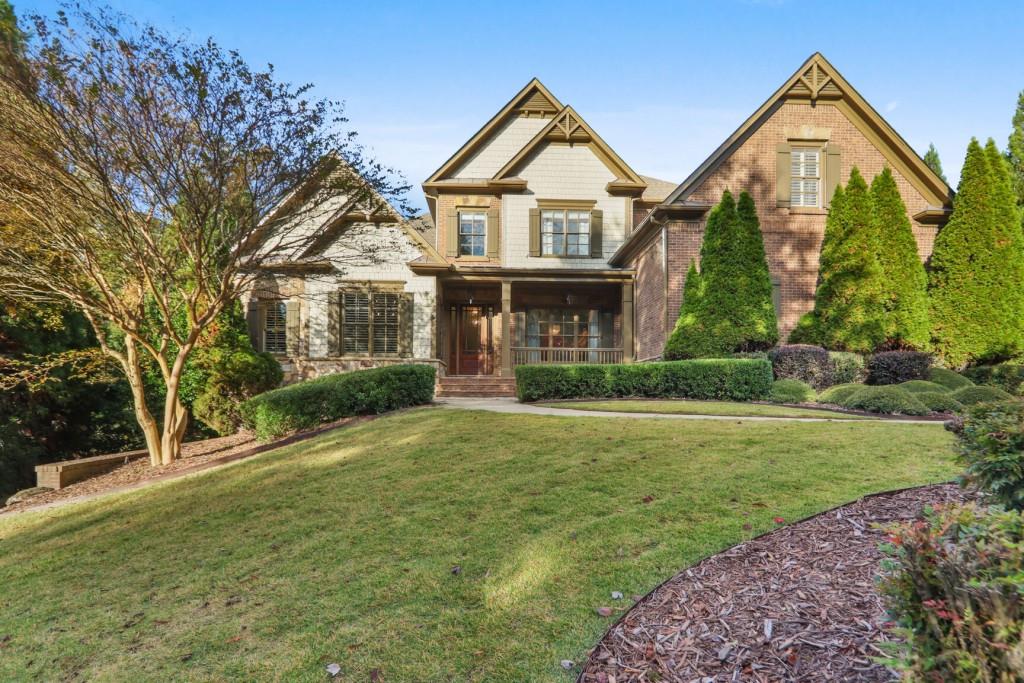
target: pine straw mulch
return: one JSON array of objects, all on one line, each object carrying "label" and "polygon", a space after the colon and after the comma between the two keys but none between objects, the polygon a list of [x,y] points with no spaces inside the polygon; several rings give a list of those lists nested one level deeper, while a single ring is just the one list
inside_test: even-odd
[{"label": "pine straw mulch", "polygon": [[882,628],[886,617],[874,584],[882,554],[878,547],[885,535],[872,525],[916,519],[926,505],[963,501],[969,496],[954,484],[941,484],[866,497],[856,502],[779,529],[708,558],[667,581],[638,602],[596,645],[579,678],[580,683],[771,681],[890,681],[896,674],[871,659],[882,654],[878,644],[890,638]]}]

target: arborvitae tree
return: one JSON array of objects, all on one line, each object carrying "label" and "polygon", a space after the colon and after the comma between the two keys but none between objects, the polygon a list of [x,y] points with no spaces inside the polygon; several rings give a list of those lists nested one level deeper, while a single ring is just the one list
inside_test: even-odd
[{"label": "arborvitae tree", "polygon": [[930,262],[931,268],[929,280],[934,344],[949,365],[959,367],[974,361],[1004,357],[1019,352],[1024,345],[1024,248],[1017,212],[1010,189],[1009,167],[999,155],[993,142],[984,150],[975,138],[968,147],[950,222],[938,233]]},{"label": "arborvitae tree", "polygon": [[929,143],[929,148],[923,158],[925,164],[941,178],[944,182],[948,182],[943,172],[941,163],[938,152],[933,143]]},{"label": "arborvitae tree", "polygon": [[1018,206],[1024,211],[1024,90],[1018,97],[1017,107],[1012,120],[1012,130],[1009,140],[1007,154],[1007,158],[1011,166],[1013,184]]},{"label": "arborvitae tree", "polygon": [[923,350],[929,345],[930,327],[928,316],[927,277],[921,260],[906,209],[892,173],[887,166],[872,182],[870,191],[876,226],[876,254],[882,273],[883,301],[885,308],[885,338],[888,345]]},{"label": "arborvitae tree", "polygon": [[701,251],[701,269],[698,277],[692,263],[688,276],[679,320],[666,345],[664,356],[668,359],[723,356],[733,352],[769,348],[778,340],[777,329],[771,297],[771,282],[753,200],[745,193],[740,197],[740,211],[728,190],[708,219]]},{"label": "arborvitae tree", "polygon": [[869,188],[855,166],[845,190],[837,190],[833,198],[826,225],[819,266],[819,283],[816,291],[814,311],[802,319],[790,340],[817,343],[831,349],[864,352],[874,351],[885,339],[885,310],[882,288],[882,271],[876,255],[877,234]]}]

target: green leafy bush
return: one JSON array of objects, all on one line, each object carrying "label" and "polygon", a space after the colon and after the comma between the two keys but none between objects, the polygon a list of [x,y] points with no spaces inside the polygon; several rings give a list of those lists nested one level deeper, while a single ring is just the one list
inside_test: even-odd
[{"label": "green leafy bush", "polygon": [[940,384],[925,380],[910,380],[896,385],[905,390],[915,394],[928,392],[931,393],[948,393],[951,391]]},{"label": "green leafy bush", "polygon": [[819,346],[799,344],[790,344],[776,347],[769,352],[769,357],[772,363],[773,372],[776,379],[796,379],[806,383],[819,390],[832,385],[831,374],[832,365],[828,351]]},{"label": "green leafy bush", "polygon": [[243,424],[254,431],[261,440],[278,438],[294,431],[305,430],[346,417],[365,414],[377,414],[405,407],[430,403],[434,397],[435,370],[432,366],[406,364],[326,376],[273,390],[259,395],[243,403],[240,409]]},{"label": "green leafy bush", "polygon": [[817,400],[818,403],[838,405],[843,406],[846,400],[854,393],[862,389],[865,385],[858,383],[847,383],[833,386],[818,395]]},{"label": "green leafy bush", "polygon": [[978,384],[996,386],[1011,394],[1018,396],[1024,395],[1024,365],[1009,362],[995,365],[988,365],[978,366],[965,370],[965,375]]},{"label": "green leafy bush", "polygon": [[965,387],[970,386],[974,384],[970,379],[954,371],[945,368],[933,367],[929,371],[928,380],[935,383],[940,384],[952,391]]},{"label": "green leafy bush", "polygon": [[929,354],[913,351],[888,351],[873,354],[868,361],[868,371],[867,384],[884,385],[898,384],[911,380],[928,378],[933,358]]},{"label": "green leafy bush", "polygon": [[988,403],[970,407],[963,419],[954,430],[958,434],[960,459],[966,466],[964,481],[988,493],[1000,504],[1013,509],[1024,510],[1024,404],[1018,400],[1000,403]]},{"label": "green leafy bush", "polygon": [[1008,401],[1014,397],[997,387],[980,385],[978,386],[971,386],[962,388],[953,392],[952,397],[964,405],[969,406],[978,403]]},{"label": "green leafy bush", "polygon": [[866,385],[857,391],[852,393],[841,405],[849,409],[882,414],[925,415],[929,412],[928,408],[910,393],[896,386],[872,386]]},{"label": "green leafy bush", "polygon": [[770,399],[774,403],[802,403],[814,401],[816,393],[812,387],[806,383],[795,379],[783,379],[775,381],[772,385]]},{"label": "green leafy bush", "polygon": [[834,351],[829,353],[831,372],[830,381],[835,384],[863,383],[867,375],[865,360],[862,355],[851,352],[840,352]]},{"label": "green leafy bush", "polygon": [[198,419],[221,435],[234,434],[242,424],[240,405],[248,399],[277,387],[283,379],[283,373],[277,360],[270,354],[246,350],[225,350],[218,354],[211,368],[210,376],[205,387],[193,403],[193,411]]},{"label": "green leafy bush", "polygon": [[963,409],[963,404],[953,398],[951,394],[947,389],[941,392],[923,392],[915,393],[914,396],[932,412],[956,413]]},{"label": "green leafy bush", "polygon": [[772,380],[771,365],[768,361],[753,359],[702,359],[696,360],[635,364],[599,365],[523,365],[516,368],[517,393],[520,401],[529,402],[548,399],[593,398],[632,396],[689,398],[698,399],[753,400],[766,399],[770,394]]},{"label": "green leafy bush", "polygon": [[908,680],[961,682],[990,681],[1019,681],[1024,661],[1024,600],[1019,589],[1024,571],[1024,516],[1018,511],[987,510],[971,505],[928,511],[923,521],[896,526],[890,532],[880,589],[902,642],[894,665],[908,673]]}]

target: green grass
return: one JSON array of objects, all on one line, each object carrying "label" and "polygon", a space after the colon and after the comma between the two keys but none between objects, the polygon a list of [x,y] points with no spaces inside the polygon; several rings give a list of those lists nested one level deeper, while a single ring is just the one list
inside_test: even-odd
[{"label": "green grass", "polygon": [[809,417],[842,420],[860,420],[873,418],[823,409],[803,408],[769,404],[717,401],[675,400],[629,400],[590,401],[574,401],[543,403],[546,407],[599,411],[729,416],[744,417],[756,416],[773,417]]},{"label": "green grass", "polygon": [[[644,593],[685,566],[772,527],[775,515],[791,521],[871,492],[950,479],[955,474],[950,435],[939,426],[891,423],[695,422],[534,416],[424,408],[343,429],[217,470],[59,509],[0,517],[0,680],[204,680],[323,681],[325,664],[339,662],[345,681],[367,681],[376,668],[382,681],[572,681],[575,675],[558,667],[562,658],[579,662],[611,621],[593,612],[601,604],[627,609],[630,595]],[[610,601],[612,590],[623,591],[628,600]]]}]

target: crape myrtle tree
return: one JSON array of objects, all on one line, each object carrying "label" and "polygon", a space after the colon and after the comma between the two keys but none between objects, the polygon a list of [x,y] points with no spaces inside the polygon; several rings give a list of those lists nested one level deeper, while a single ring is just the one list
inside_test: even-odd
[{"label": "crape myrtle tree", "polygon": [[910,224],[906,209],[891,171],[887,167],[871,182],[870,193],[877,237],[876,253],[882,275],[882,291],[884,310],[884,345],[893,348],[927,349],[930,339],[930,327],[928,315],[927,277]]},{"label": "crape myrtle tree", "polygon": [[937,150],[931,142],[928,149],[923,158],[923,160],[928,167],[945,182],[948,182],[943,172],[941,161]]},{"label": "crape myrtle tree", "polygon": [[733,352],[759,350],[771,347],[778,339],[776,319],[772,299],[772,286],[754,202],[746,192],[742,193],[738,204],[727,190],[708,218],[701,250],[700,273],[698,277],[692,263],[687,278],[679,320],[666,344],[664,355],[667,359],[722,356]]},{"label": "crape myrtle tree", "polygon": [[1024,256],[1019,214],[1013,199],[1009,166],[990,139],[985,149],[973,138],[968,147],[950,220],[937,235],[930,263],[929,279],[933,341],[937,349],[951,366],[958,367],[980,360],[992,360],[1016,354],[1024,345]]},{"label": "crape myrtle tree", "polygon": [[[339,103],[310,97],[310,87],[278,82],[272,68],[251,69],[237,52],[224,50],[211,40],[196,45],[107,10],[75,7],[50,19],[35,14],[0,42],[0,295],[14,302],[66,304],[81,312],[90,325],[101,348],[121,368],[131,388],[135,412],[154,466],[178,458],[188,419],[179,392],[182,373],[204,330],[272,264],[302,258],[322,236],[325,217],[358,207],[371,213],[374,203],[397,199],[407,190],[391,171],[365,156],[346,127]],[[155,363],[165,389],[160,412],[147,409],[144,365]]]}]

